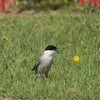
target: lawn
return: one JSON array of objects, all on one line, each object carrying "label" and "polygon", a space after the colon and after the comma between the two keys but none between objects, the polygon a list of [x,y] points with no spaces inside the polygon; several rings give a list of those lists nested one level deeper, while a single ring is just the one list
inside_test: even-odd
[{"label": "lawn", "polygon": [[[67,14],[58,14],[60,13],[53,15],[46,14],[36,17],[31,15],[18,17],[19,16],[16,16],[0,17],[0,73],[0,96],[4,97],[21,98],[44,98],[48,99],[49,98],[75,100],[99,100],[100,98],[100,15],[96,13],[91,13],[91,12],[87,14],[80,13],[80,14],[73,15]],[[45,48],[51,44],[57,47],[57,48],[61,51],[54,54],[53,57],[54,62],[53,63],[50,71],[49,72],[49,77],[47,78],[43,77],[41,78],[37,78],[34,71],[30,71],[36,63],[38,59],[45,49]],[[74,56],[78,56],[79,57],[79,61],[74,61]],[[6,36],[9,40],[4,40],[2,36]]]}]

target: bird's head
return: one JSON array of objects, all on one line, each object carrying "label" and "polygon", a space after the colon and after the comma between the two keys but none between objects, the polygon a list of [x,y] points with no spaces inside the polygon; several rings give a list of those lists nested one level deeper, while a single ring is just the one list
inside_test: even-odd
[{"label": "bird's head", "polygon": [[46,47],[45,52],[51,55],[55,52],[60,50],[58,49],[54,46],[52,45],[50,45]]}]

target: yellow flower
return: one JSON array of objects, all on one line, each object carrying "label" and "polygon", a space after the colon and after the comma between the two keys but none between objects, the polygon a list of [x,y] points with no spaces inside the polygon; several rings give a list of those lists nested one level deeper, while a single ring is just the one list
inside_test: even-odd
[{"label": "yellow flower", "polygon": [[69,0],[64,0],[65,3],[69,2],[67,1]]},{"label": "yellow flower", "polygon": [[2,38],[3,40],[7,40],[9,39],[5,36],[3,36]]},{"label": "yellow flower", "polygon": [[83,42],[85,41],[81,41],[81,44],[85,43]]},{"label": "yellow flower", "polygon": [[7,36],[5,39],[8,40]]},{"label": "yellow flower", "polygon": [[47,3],[46,0],[44,0],[41,2],[45,5]]},{"label": "yellow flower", "polygon": [[73,60],[74,58],[74,61],[78,61],[77,62],[79,61],[79,57],[78,56],[74,56]]}]

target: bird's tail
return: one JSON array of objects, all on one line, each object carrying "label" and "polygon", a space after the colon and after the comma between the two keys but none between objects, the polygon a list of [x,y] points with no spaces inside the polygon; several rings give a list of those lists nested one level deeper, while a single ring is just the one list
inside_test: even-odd
[{"label": "bird's tail", "polygon": [[31,71],[35,70],[34,67]]},{"label": "bird's tail", "polygon": [[31,71],[35,70],[36,69],[36,65],[35,65]]},{"label": "bird's tail", "polygon": [[32,71],[35,70],[37,70],[38,64],[39,66],[39,60],[33,68]]}]

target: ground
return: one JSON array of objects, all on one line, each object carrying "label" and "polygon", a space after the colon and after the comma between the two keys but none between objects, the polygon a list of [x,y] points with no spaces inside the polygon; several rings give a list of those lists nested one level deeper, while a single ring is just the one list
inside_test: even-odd
[{"label": "ground", "polygon": [[44,14],[48,14],[53,15],[59,13],[60,14],[64,14],[77,15],[79,14],[77,10],[67,11],[62,12],[59,8],[59,10],[47,10],[49,11],[45,10],[47,11],[43,10],[41,11],[33,10],[29,10],[22,8],[18,8],[16,7],[12,10],[8,11],[0,12],[0,16],[4,16],[2,17],[9,16],[22,16],[29,15],[40,16]]}]

